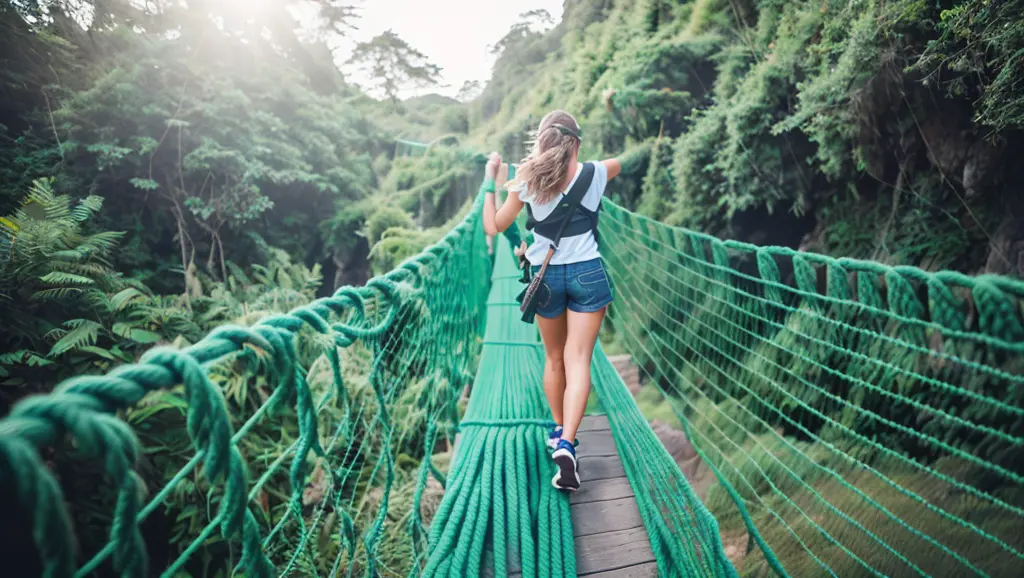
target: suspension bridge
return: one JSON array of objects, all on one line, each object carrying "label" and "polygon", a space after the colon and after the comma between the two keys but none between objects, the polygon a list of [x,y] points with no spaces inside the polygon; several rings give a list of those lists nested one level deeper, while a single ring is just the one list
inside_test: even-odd
[{"label": "suspension bridge", "polygon": [[[50,394],[23,399],[0,423],[0,492],[36,551],[21,553],[46,576],[453,576],[733,576],[743,574],[793,576],[1016,576],[1024,563],[1024,284],[1007,278],[921,270],[732,242],[651,221],[607,201],[601,223],[602,248],[616,299],[608,315],[615,343],[599,344],[593,359],[593,386],[601,410],[588,418],[579,436],[583,490],[571,497],[552,489],[545,437],[550,425],[541,385],[543,352],[535,326],[520,323],[515,296],[521,288],[508,241],[502,238],[488,255],[478,200],[466,218],[435,245],[386,275],[283,314],[268,315],[251,326],[223,326],[189,348],[154,348],[135,364],[65,382]],[[605,354],[605,345],[633,355],[647,388],[657,388],[716,484],[700,495],[655,434]],[[193,450],[168,479],[144,480],[136,466],[145,447],[133,413],[159,395],[171,396]],[[51,463],[54,449],[73,462],[99,467],[110,499],[73,492]],[[163,515],[180,521],[189,512],[188,541],[171,548],[146,534],[147,521]],[[83,512],[97,512],[104,538],[98,548],[84,548]],[[251,397],[244,403],[225,395],[225,382],[240,374]],[[277,440],[271,451],[247,442],[256,435]]]}]

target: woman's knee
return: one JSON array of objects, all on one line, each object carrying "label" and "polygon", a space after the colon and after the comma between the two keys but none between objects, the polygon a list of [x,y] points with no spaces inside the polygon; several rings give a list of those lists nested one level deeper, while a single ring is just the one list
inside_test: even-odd
[{"label": "woman's knee", "polygon": [[559,350],[553,351],[546,351],[546,367],[557,370],[564,368],[565,359],[563,351]]},{"label": "woman's knee", "polygon": [[589,366],[592,357],[594,345],[571,341],[566,344],[563,353],[563,358],[565,363],[577,365],[584,363]]}]

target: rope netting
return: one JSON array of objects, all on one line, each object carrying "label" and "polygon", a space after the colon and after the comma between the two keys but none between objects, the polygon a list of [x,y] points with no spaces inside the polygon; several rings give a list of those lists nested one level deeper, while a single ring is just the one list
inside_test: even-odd
[{"label": "rope netting", "polygon": [[445,496],[431,526],[431,554],[423,576],[481,576],[489,571],[496,577],[520,572],[524,577],[563,577],[576,576],[568,498],[549,484],[553,470],[544,441],[553,424],[541,384],[544,356],[536,326],[522,323],[516,296],[522,287],[507,239],[499,236],[491,291],[487,302],[488,316],[480,364],[464,418]]},{"label": "rope netting", "polygon": [[[476,576],[571,577],[588,570],[577,566],[568,495],[553,489],[549,480],[554,471],[544,439],[553,424],[542,387],[544,352],[536,326],[522,323],[516,295],[523,289],[508,239],[499,237],[480,366],[460,429],[461,434],[446,493],[431,528],[431,554],[424,576]],[[609,422],[647,531],[661,577],[736,576],[736,572],[724,555],[715,520],[696,497],[665,448],[660,443],[600,347],[594,354],[593,378],[595,390],[608,410]],[[579,435],[581,444],[588,442],[585,431]]]},{"label": "rope netting", "polygon": [[[544,354],[535,326],[521,323],[515,296],[522,289],[507,238],[488,256],[478,200],[467,218],[437,244],[384,277],[247,326],[224,326],[189,348],[161,347],[106,375],[71,379],[48,395],[24,399],[0,423],[0,491],[33,537],[47,577],[100,575],[227,576],[576,576],[569,498],[553,489],[544,438],[551,423],[541,384]],[[647,220],[606,201],[600,241],[616,298],[609,315],[611,330],[673,410],[715,485],[687,478],[661,443],[599,345],[594,357],[594,389],[606,413],[661,576],[736,576],[735,568],[796,576],[1014,575],[1024,562],[1024,325],[1021,321],[1024,285],[1004,278],[935,273],[726,241]],[[88,495],[69,492],[68,467],[54,467],[54,455],[65,463],[99,466],[101,486]],[[186,433],[191,447],[167,457],[152,424]],[[158,517],[174,529],[171,544],[157,544],[146,529]],[[137,466],[149,453],[162,456],[155,479]],[[98,549],[79,546],[94,531],[110,535]],[[458,399],[470,381],[473,393],[460,423]],[[461,432],[455,452],[447,449],[457,430]],[[724,543],[746,546],[728,556]]]},{"label": "rope netting", "polygon": [[720,484],[712,487],[704,500],[720,523],[724,541],[760,544],[741,568],[761,566],[794,576],[1016,575],[1024,562],[1024,327],[1021,322],[1024,284],[1004,278],[924,271],[726,241],[658,223],[606,202],[601,224],[602,249],[616,296],[609,315],[617,338],[638,363],[650,387],[657,387],[672,406],[688,437]]},{"label": "rope netting", "polygon": [[[223,326],[189,348],[155,348],[134,365],[123,366],[103,376],[79,377],[62,383],[51,394],[23,399],[0,423],[0,488],[33,536],[46,577],[101,575],[230,576],[324,575],[404,576],[417,570],[427,553],[426,524],[445,480],[430,456],[453,435],[458,418],[457,402],[475,370],[490,265],[479,220],[479,201],[471,215],[436,245],[363,288],[341,288],[334,295],[283,314],[270,315],[251,326]],[[194,446],[164,486],[146,484],[135,467],[142,453],[167,449],[140,443],[148,434],[144,424],[132,431],[133,414],[169,401],[179,416],[178,432]],[[82,467],[100,462],[109,493],[100,488],[70,504],[52,464],[42,456],[53,450]],[[147,518],[190,519],[168,551],[167,536],[146,537]],[[80,551],[76,544],[91,532],[109,532],[109,542],[98,551]],[[70,515],[107,507],[99,528],[79,526]],[[165,551],[166,558],[153,559],[153,551]],[[432,475],[441,485],[427,483]],[[433,492],[433,505],[424,497]]]}]

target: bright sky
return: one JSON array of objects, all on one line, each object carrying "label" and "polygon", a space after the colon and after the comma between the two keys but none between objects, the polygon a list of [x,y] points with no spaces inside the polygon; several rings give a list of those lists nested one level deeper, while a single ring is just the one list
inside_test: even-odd
[{"label": "bright sky", "polygon": [[[364,41],[390,29],[442,69],[441,83],[447,86],[429,91],[454,97],[466,80],[487,81],[493,61],[488,48],[504,36],[522,13],[536,9],[546,9],[556,23],[561,20],[563,0],[364,0],[358,3],[361,17],[356,23],[359,29],[353,35],[355,41]],[[337,55],[347,60],[350,47],[346,46]]]}]

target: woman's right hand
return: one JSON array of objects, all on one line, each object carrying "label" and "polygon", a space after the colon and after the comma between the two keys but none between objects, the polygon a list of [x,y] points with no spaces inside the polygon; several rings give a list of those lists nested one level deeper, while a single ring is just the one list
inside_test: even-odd
[{"label": "woman's right hand", "polygon": [[487,162],[485,170],[485,178],[496,179],[499,167],[501,163],[501,158],[500,154],[496,152],[492,152]]},{"label": "woman's right hand", "polygon": [[508,172],[509,172],[507,163],[500,163],[498,167],[497,172],[495,179],[497,186],[499,190],[508,182]]}]

